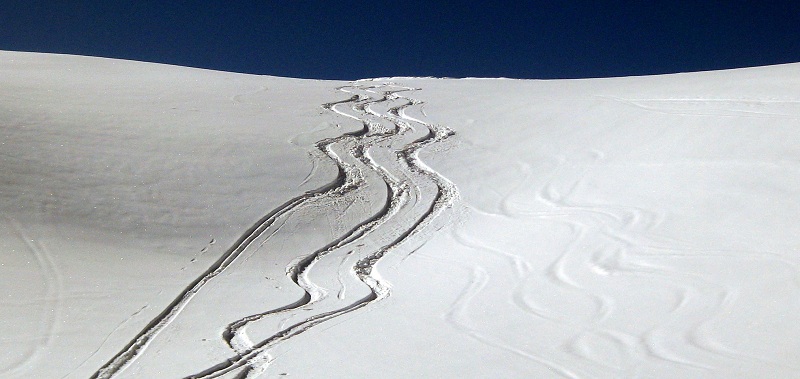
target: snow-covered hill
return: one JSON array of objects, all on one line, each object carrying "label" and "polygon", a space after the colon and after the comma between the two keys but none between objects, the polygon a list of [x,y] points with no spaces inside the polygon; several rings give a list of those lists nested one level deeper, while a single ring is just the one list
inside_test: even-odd
[{"label": "snow-covered hill", "polygon": [[795,377],[800,367],[800,239],[800,64],[648,77],[575,80],[442,79],[390,78],[352,82],[314,81],[237,74],[100,58],[6,52],[0,54],[0,353],[0,378],[111,378],[314,377],[725,378]]}]

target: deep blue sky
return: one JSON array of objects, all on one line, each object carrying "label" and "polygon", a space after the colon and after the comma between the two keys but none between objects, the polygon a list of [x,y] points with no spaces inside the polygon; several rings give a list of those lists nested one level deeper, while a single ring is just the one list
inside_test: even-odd
[{"label": "deep blue sky", "polygon": [[485,4],[426,1],[218,1],[28,1],[0,0],[0,50],[52,52],[121,58],[250,73],[309,78],[344,79],[398,75],[463,77],[568,78],[637,75],[742,67],[800,61],[800,1],[694,1],[676,2],[644,1],[614,2],[489,2]]}]

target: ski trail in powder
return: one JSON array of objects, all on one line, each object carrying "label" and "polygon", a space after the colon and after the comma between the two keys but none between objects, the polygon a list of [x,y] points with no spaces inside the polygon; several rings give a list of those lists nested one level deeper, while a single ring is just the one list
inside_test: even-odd
[{"label": "ski trail in powder", "polygon": [[[380,209],[316,251],[304,253],[287,264],[286,274],[304,293],[303,297],[293,303],[231,321],[224,329],[221,337],[235,354],[223,361],[200,370],[186,378],[214,378],[232,375],[238,378],[255,378],[265,372],[273,359],[270,350],[317,325],[358,310],[388,297],[391,293],[390,286],[378,273],[376,266],[384,256],[412,240],[423,240],[435,231],[428,225],[459,199],[455,185],[421,160],[418,153],[425,148],[435,151],[454,135],[453,130],[406,115],[406,110],[413,107],[421,115],[423,102],[402,95],[416,89],[389,83],[376,83],[367,85],[355,84],[338,89],[352,96],[348,99],[324,104],[323,108],[340,116],[358,120],[363,126],[361,130],[317,141],[314,156],[319,160],[329,160],[336,164],[339,175],[330,183],[291,199],[270,212],[248,229],[230,249],[189,286],[121,351],[96,372],[91,378],[115,378],[145,351],[154,338],[172,322],[203,287],[227,269],[254,244],[256,240],[272,233],[279,237],[281,230],[274,228],[302,208],[324,211],[308,206],[311,201],[334,201],[346,193],[368,189],[372,186],[384,187],[386,191],[385,203]],[[255,338],[248,333],[248,326],[280,316],[284,321],[266,338]],[[368,289],[367,294],[351,300],[344,296],[346,278],[352,278],[355,283]],[[339,286],[338,295],[328,296],[330,286]]]},{"label": "ski trail in powder", "polygon": [[[419,159],[418,152],[428,145],[440,143],[454,134],[449,129],[405,116],[405,108],[421,106],[421,102],[397,95],[413,89],[388,84],[376,86],[357,86],[340,88],[346,92],[362,92],[350,100],[352,114],[341,109],[343,103],[327,104],[325,108],[347,117],[356,118],[365,125],[364,136],[360,144],[349,147],[349,154],[359,159],[380,176],[388,191],[386,204],[382,211],[329,245],[291,264],[287,269],[287,274],[307,295],[299,302],[244,318],[229,325],[224,337],[237,355],[188,378],[216,378],[239,370],[238,377],[254,378],[264,373],[272,360],[270,350],[317,325],[363,308],[390,295],[390,287],[380,276],[375,267],[384,256],[416,235],[423,233],[432,220],[457,200],[458,193],[454,185]],[[326,258],[338,260],[343,256],[354,263],[350,271],[371,291],[368,295],[352,302],[338,296],[328,296],[326,291],[311,281],[310,277],[316,263]],[[305,311],[299,319],[291,322],[266,339],[254,344],[245,332],[248,324],[276,314],[289,315],[291,320],[301,309]],[[359,248],[364,245],[358,243],[367,236],[389,242],[373,250]],[[341,272],[325,272],[321,276],[340,280]],[[391,161],[385,162],[372,156],[376,156],[391,157]],[[402,220],[398,220],[397,214],[403,214]],[[343,266],[335,263],[335,269]],[[411,214],[410,222],[406,221]]]},{"label": "ski trail in powder", "polygon": [[3,218],[11,225],[11,229],[24,244],[33,256],[36,263],[39,268],[44,289],[42,307],[40,315],[40,324],[42,337],[28,341],[31,346],[31,351],[12,365],[2,370],[4,377],[24,377],[25,373],[38,361],[42,358],[43,351],[52,344],[54,339],[57,335],[64,305],[64,277],[52,254],[42,241],[31,236],[26,230],[25,226],[11,217],[5,216]]}]

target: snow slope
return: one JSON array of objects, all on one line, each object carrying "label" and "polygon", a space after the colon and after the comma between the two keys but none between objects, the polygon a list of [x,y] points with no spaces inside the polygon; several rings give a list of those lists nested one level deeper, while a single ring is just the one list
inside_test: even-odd
[{"label": "snow slope", "polygon": [[351,83],[274,78],[88,57],[2,52],[0,56],[0,285],[0,378],[420,377],[715,378],[797,377],[800,367],[800,328],[793,317],[800,311],[800,204],[800,65],[630,78],[539,81],[530,80],[385,78]]}]

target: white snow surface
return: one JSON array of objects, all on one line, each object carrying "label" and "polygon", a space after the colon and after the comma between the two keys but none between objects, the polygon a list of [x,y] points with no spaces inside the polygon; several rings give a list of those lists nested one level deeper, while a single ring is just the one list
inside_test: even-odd
[{"label": "white snow surface", "polygon": [[644,77],[573,80],[387,78],[349,82],[305,80],[239,74],[110,59],[0,51],[0,378],[415,378],[794,378],[800,373],[800,64]]}]

